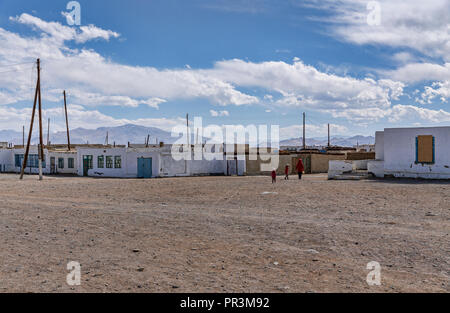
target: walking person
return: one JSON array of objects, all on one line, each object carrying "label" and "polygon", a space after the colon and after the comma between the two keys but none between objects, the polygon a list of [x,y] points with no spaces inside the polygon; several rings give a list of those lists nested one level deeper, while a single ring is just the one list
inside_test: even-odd
[{"label": "walking person", "polygon": [[288,180],[289,180],[289,164],[286,164],[285,169],[285,178],[283,179]]},{"label": "walking person", "polygon": [[304,166],[301,158],[299,158],[299,160],[297,164],[296,169],[298,173],[299,180],[301,180],[303,172],[304,172]]},{"label": "walking person", "polygon": [[271,173],[272,180],[272,184],[275,183],[276,183],[276,171],[274,168]]}]

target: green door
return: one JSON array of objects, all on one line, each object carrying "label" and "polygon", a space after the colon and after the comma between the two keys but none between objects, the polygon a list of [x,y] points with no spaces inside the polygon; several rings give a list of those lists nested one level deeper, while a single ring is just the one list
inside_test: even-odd
[{"label": "green door", "polygon": [[145,158],[141,157],[143,158],[138,158],[137,167],[138,165],[138,178],[151,178],[152,176],[152,158]]},{"label": "green door", "polygon": [[92,155],[84,155],[83,158],[83,176],[88,176],[88,170],[93,168],[92,159],[93,159]]}]

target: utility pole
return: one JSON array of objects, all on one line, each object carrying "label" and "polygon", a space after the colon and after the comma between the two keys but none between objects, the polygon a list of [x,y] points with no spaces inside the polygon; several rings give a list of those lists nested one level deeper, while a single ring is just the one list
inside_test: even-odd
[{"label": "utility pole", "polygon": [[39,117],[39,145],[38,149],[39,151],[38,155],[39,169],[39,180],[43,180],[42,169],[42,164],[44,156],[43,149],[43,141],[42,120],[42,105],[41,98],[40,77],[40,61],[38,58],[37,63],[38,74],[39,86],[39,93],[38,97],[39,101],[38,109]]},{"label": "utility pole", "polygon": [[66,92],[65,90],[63,91],[64,99],[65,116],[66,121],[67,135],[68,144],[68,148],[69,152],[71,150],[70,143],[70,136],[69,132],[68,117],[67,111],[66,98]]},{"label": "utility pole", "polygon": [[48,147],[50,142],[49,140],[50,136],[49,138],[50,134],[50,118],[48,118],[48,125],[47,140],[47,147]]},{"label": "utility pole", "polygon": [[[28,137],[27,144],[25,152],[21,171],[20,178],[22,181],[27,162],[32,134],[34,121],[36,106],[36,104],[38,96],[38,90],[40,85],[40,81],[39,68],[38,66],[38,76],[36,85],[34,101],[33,106],[29,132]],[[39,63],[39,59],[38,59],[37,63],[38,65]]]},{"label": "utility pole", "polygon": [[328,147],[330,147],[330,125],[328,122]]},{"label": "utility pole", "polygon": [[25,127],[23,124],[22,135],[23,135],[22,138],[22,145],[25,149]]},{"label": "utility pole", "polygon": [[304,111],[303,113],[303,150],[306,150],[306,146],[305,131],[305,122],[306,116]]}]

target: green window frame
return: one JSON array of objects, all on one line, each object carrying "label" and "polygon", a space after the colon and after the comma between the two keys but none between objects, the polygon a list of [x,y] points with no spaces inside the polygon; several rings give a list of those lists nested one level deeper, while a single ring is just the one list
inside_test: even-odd
[{"label": "green window frame", "polygon": [[58,168],[63,169],[64,169],[64,158],[58,158]]},{"label": "green window frame", "polygon": [[111,156],[106,156],[106,168],[113,168],[113,157]]},{"label": "green window frame", "polygon": [[74,158],[68,158],[68,168],[73,169],[74,167]]},{"label": "green window frame", "polygon": [[115,156],[114,159],[114,168],[121,168],[121,156]]},{"label": "green window frame", "polygon": [[97,159],[97,164],[98,166],[96,167],[100,168],[104,168],[104,157],[103,155],[99,155]]}]

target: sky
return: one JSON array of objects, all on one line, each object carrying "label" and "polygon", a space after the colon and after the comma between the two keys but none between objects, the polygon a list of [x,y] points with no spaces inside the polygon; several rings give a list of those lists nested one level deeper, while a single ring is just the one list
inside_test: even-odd
[{"label": "sky", "polygon": [[53,132],[65,129],[62,91],[66,90],[71,128],[92,128],[133,124],[157,127],[169,131],[176,125],[183,123],[186,115],[203,117],[203,125],[279,125],[281,139],[301,137],[302,112],[306,112],[307,136],[314,137],[326,136],[328,122],[333,136],[374,135],[374,131],[389,127],[450,126],[450,5],[448,0],[408,1],[389,0],[371,1],[349,0],[178,0],[139,0],[79,1],[79,15],[64,1],[40,1],[2,0],[0,4],[0,129],[22,131],[22,125],[29,125],[36,78],[36,59],[41,58],[41,83],[44,120],[50,118]]}]

